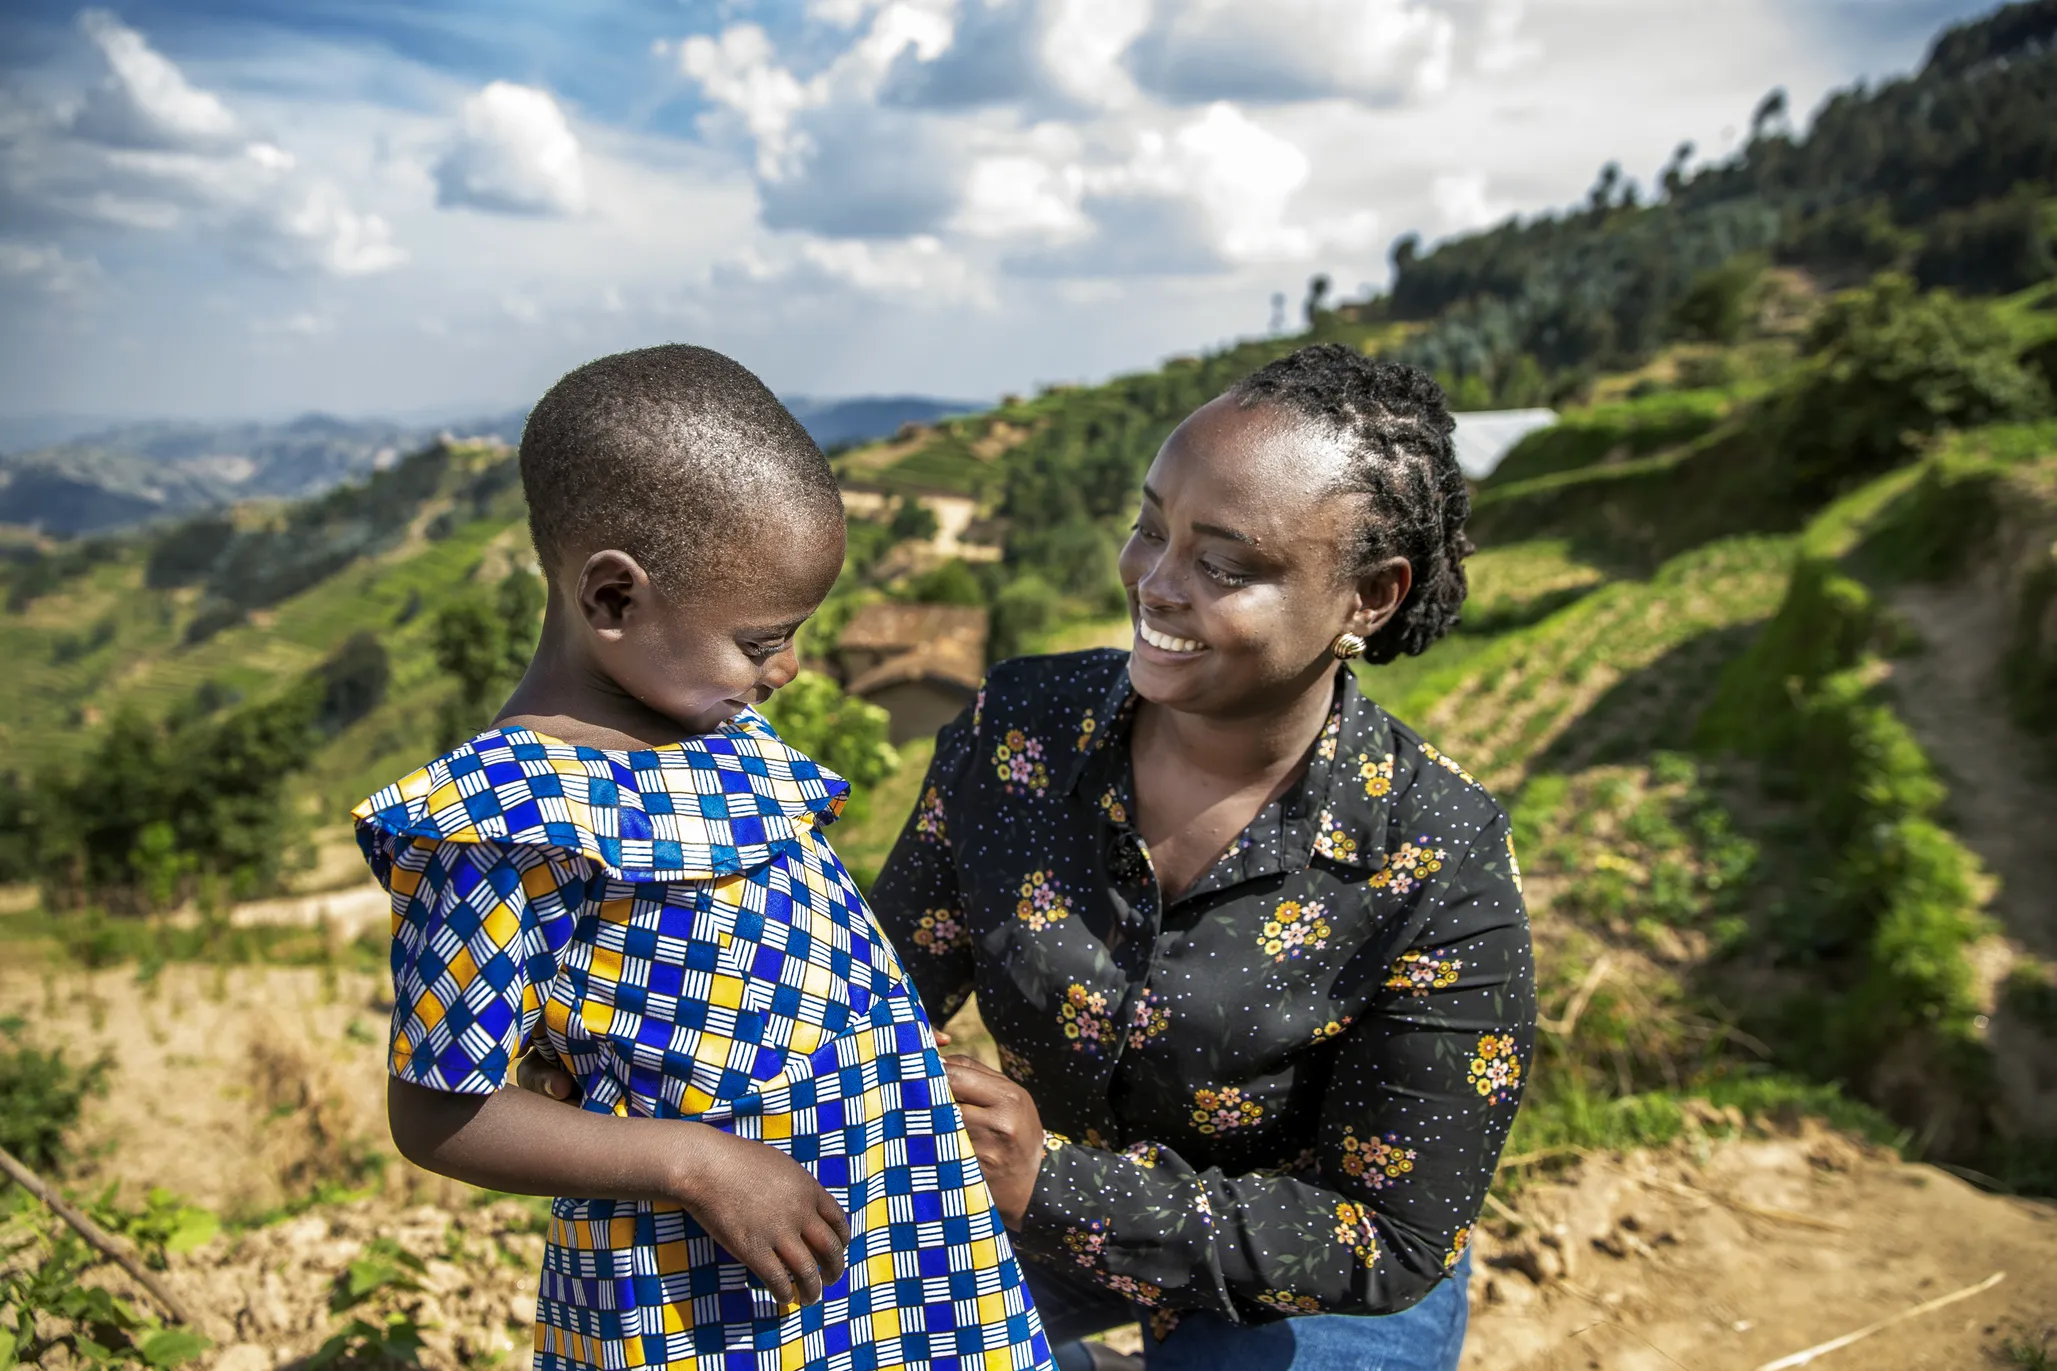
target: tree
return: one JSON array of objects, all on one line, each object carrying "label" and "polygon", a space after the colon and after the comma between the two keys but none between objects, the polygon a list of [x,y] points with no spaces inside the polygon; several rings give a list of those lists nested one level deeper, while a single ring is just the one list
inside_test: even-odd
[{"label": "tree", "polygon": [[892,774],[899,767],[899,757],[889,740],[889,716],[883,709],[845,693],[832,678],[814,672],[803,672],[766,702],[761,710],[787,743],[845,778],[861,792]]},{"label": "tree", "polygon": [[907,588],[907,598],[915,602],[967,606],[979,606],[985,604],[985,591],[978,578],[962,559],[952,558],[913,580]]},{"label": "tree", "polygon": [[1921,294],[1905,276],[1885,274],[1873,285],[1833,300],[1809,332],[1809,363],[1788,385],[1771,412],[1803,490],[1833,489],[1909,458],[1923,437],[1939,430],[2034,417],[2051,409],[2049,388],[2018,361],[2011,332],[1989,307],[1941,291]]},{"label": "tree", "polygon": [[939,528],[936,514],[916,496],[902,496],[896,506],[888,529],[895,541],[927,541],[934,538]]},{"label": "tree", "polygon": [[1309,279],[1307,293],[1304,305],[1304,313],[1307,327],[1311,330],[1317,327],[1332,286],[1331,278],[1326,273],[1317,273]]},{"label": "tree", "polygon": [[439,721],[439,744],[451,747],[484,726],[491,715],[493,704],[519,681],[533,652],[545,595],[539,578],[523,568],[510,571],[497,585],[490,597],[474,587],[438,610],[431,628],[431,647],[439,668],[457,683],[456,696],[446,704]]},{"label": "tree", "polygon": [[997,595],[991,611],[988,644],[988,663],[1021,655],[1028,651],[1032,637],[1045,630],[1055,620],[1059,606],[1057,592],[1039,575],[1031,571],[1012,578]]}]

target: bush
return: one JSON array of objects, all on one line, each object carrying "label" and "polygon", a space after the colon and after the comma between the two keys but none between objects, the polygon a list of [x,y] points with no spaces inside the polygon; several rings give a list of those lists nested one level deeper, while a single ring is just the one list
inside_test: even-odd
[{"label": "bush", "polygon": [[926,541],[934,538],[940,526],[932,510],[916,496],[903,496],[897,503],[887,530],[895,541],[915,540]]},{"label": "bush", "polygon": [[975,573],[960,559],[952,558],[911,581],[906,588],[906,598],[914,602],[976,607],[985,604],[985,590]]},{"label": "bush", "polygon": [[2051,392],[2016,360],[2011,332],[1989,309],[1942,292],[1919,294],[1907,278],[1890,275],[1832,302],[1809,333],[1810,361],[1768,412],[1775,440],[1790,456],[1798,494],[1830,492],[1911,458],[1923,438],[1938,431],[2037,416],[2050,409]]},{"label": "bush", "polygon": [[761,710],[787,743],[847,779],[859,795],[897,770],[900,758],[889,742],[889,717],[886,710],[845,693],[831,678],[805,671],[767,700]]},{"label": "bush", "polygon": [[1749,323],[1750,291],[1761,272],[1762,258],[1747,255],[1697,276],[1672,309],[1672,327],[1684,337],[1730,346],[1741,339]]},{"label": "bush", "polygon": [[2030,194],[2018,194],[1938,218],[1913,264],[1915,278],[1924,289],[1947,288],[1973,294],[2008,294],[2050,277],[2057,268],[2038,199]]},{"label": "bush", "polygon": [[338,733],[377,708],[385,699],[391,677],[390,657],[374,632],[363,629],[346,640],[318,669],[323,691],[317,719],[325,732]]},{"label": "bush", "polygon": [[999,592],[992,607],[988,643],[988,663],[1022,655],[1029,650],[1029,644],[1034,636],[1043,632],[1055,621],[1059,607],[1058,595],[1041,576],[1033,572],[1025,572],[1009,581]]},{"label": "bush", "polygon": [[111,1064],[105,1057],[83,1067],[67,1060],[61,1048],[47,1053],[19,1043],[23,1022],[18,1018],[0,1019],[0,1035],[6,1042],[0,1049],[0,1146],[37,1171],[54,1172],[71,1159],[66,1139],[88,1097],[104,1093]]},{"label": "bush", "polygon": [[230,520],[217,516],[203,516],[177,526],[160,537],[152,547],[146,564],[145,584],[152,589],[163,589],[195,584],[207,578],[235,536],[236,528]]}]

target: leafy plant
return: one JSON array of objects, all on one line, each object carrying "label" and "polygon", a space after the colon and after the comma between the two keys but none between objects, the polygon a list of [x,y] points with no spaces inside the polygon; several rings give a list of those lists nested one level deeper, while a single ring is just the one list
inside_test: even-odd
[{"label": "leafy plant", "polygon": [[0,1371],[18,1364],[41,1365],[54,1350],[62,1349],[79,1365],[148,1367],[168,1371],[194,1359],[209,1347],[207,1339],[190,1329],[166,1326],[161,1320],[84,1278],[104,1260],[73,1232],[16,1189],[0,1197]]},{"label": "leafy plant", "polygon": [[47,1052],[20,1043],[22,1019],[13,1017],[0,1020],[0,1034],[7,1044],[0,1052],[0,1145],[34,1169],[51,1171],[69,1159],[66,1136],[77,1120],[86,1097],[104,1092],[111,1062],[104,1057],[82,1067],[68,1060],[61,1048]]},{"label": "leafy plant", "polygon": [[846,694],[831,678],[809,671],[801,674],[767,701],[762,710],[786,742],[846,778],[859,794],[897,769],[900,759],[888,740],[889,715],[882,708]]}]

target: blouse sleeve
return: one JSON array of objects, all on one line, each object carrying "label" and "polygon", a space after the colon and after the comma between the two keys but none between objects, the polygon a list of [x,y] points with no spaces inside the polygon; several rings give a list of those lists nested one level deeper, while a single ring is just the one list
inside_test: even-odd
[{"label": "blouse sleeve", "polygon": [[1170,1148],[1146,1144],[1117,1153],[1051,1139],[1018,1245],[1147,1306],[1211,1309],[1232,1319],[1265,1312],[1387,1314],[1420,1301],[1463,1255],[1525,1085],[1534,1032],[1534,984],[1528,927],[1504,817],[1422,893],[1412,937],[1362,1017],[1336,1045],[1312,1165],[1296,1175],[1232,1175],[1193,1169]]},{"label": "blouse sleeve", "polygon": [[508,1066],[538,1025],[544,992],[556,973],[582,900],[587,877],[584,860],[546,849],[401,838],[396,840],[387,877],[395,911],[392,971],[395,999],[391,1028],[389,1066],[392,1076],[428,1088],[466,1094],[491,1094],[508,1082]]},{"label": "blouse sleeve", "polygon": [[925,779],[919,803],[903,829],[870,894],[872,908],[910,975],[932,1022],[940,1027],[969,999],[975,977],[970,928],[965,917],[952,840],[951,821],[977,751],[976,731],[977,709],[974,704],[938,733],[936,750]]}]

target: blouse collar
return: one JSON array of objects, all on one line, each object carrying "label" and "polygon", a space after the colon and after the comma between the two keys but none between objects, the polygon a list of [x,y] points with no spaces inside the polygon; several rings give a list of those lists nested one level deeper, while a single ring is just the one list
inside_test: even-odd
[{"label": "blouse collar", "polygon": [[[1364,695],[1354,671],[1340,670],[1335,702],[1304,775],[1283,797],[1266,806],[1213,868],[1179,897],[1183,899],[1265,875],[1302,870],[1316,858],[1376,872],[1385,862],[1395,759],[1391,721],[1383,709]],[[1090,773],[1097,782],[1115,787],[1124,815],[1115,826],[1126,827],[1126,814],[1133,811],[1133,770],[1127,746],[1137,698],[1124,664],[1087,715],[1094,725],[1081,731],[1078,747],[1061,778],[1065,793],[1076,793]]]},{"label": "blouse collar", "polygon": [[575,746],[521,727],[487,731],[369,797],[352,810],[360,829],[451,842],[547,847],[583,854],[618,879],[655,882],[703,879],[752,870],[799,849],[798,828],[831,824],[840,813],[850,787],[841,777],[787,745],[755,710],[739,714],[716,732],[649,749],[630,751]]}]

